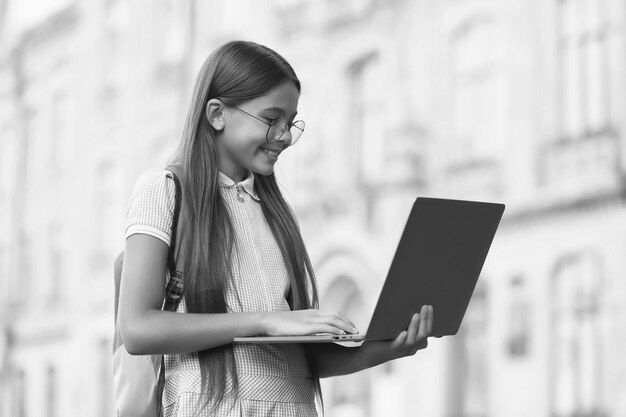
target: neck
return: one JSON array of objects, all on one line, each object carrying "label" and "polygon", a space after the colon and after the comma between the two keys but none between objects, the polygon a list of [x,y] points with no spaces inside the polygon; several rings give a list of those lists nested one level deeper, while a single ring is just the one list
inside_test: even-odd
[{"label": "neck", "polygon": [[225,167],[220,167],[219,170],[224,174],[227,176],[236,183],[243,181],[247,178],[248,174],[249,173],[245,170],[241,170],[229,169]]}]

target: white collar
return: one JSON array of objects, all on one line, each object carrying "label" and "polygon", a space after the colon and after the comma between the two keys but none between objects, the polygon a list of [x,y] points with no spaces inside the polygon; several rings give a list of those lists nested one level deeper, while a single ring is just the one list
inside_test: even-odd
[{"label": "white collar", "polygon": [[241,182],[237,183],[226,175],[220,171],[218,171],[218,180],[219,186],[224,187],[242,186],[245,191],[256,201],[260,201],[254,190],[254,182],[255,176],[250,170],[247,177]]}]

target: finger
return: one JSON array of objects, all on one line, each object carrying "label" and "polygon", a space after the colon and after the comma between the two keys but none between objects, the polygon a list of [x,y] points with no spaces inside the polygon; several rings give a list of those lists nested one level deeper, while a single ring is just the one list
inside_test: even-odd
[{"label": "finger", "polygon": [[330,314],[324,317],[324,321],[332,326],[334,326],[346,333],[354,333],[356,329],[355,327],[349,324],[342,319],[339,315],[335,314]]},{"label": "finger", "polygon": [[334,312],[336,313],[332,313],[332,315],[343,323],[343,326],[347,326],[347,330],[343,327],[347,334],[348,333],[358,333],[358,330],[352,321],[347,318],[342,312]]},{"label": "finger", "polygon": [[320,318],[322,324],[330,325],[338,329],[344,333],[355,333],[355,328],[347,323],[335,314],[329,313],[331,314],[327,313]]},{"label": "finger", "polygon": [[419,324],[419,328],[417,336],[417,341],[420,342],[425,338],[428,336],[427,328],[428,324],[428,306],[423,306],[421,311],[422,311],[421,317],[422,317]]},{"label": "finger", "polygon": [[428,311],[428,305],[423,305],[420,310],[419,317],[419,321],[415,325],[415,337],[407,341],[412,345],[415,345],[423,336],[423,331],[424,329],[422,324],[426,322]]},{"label": "finger", "polygon": [[400,333],[392,342],[390,346],[391,349],[393,350],[397,349],[401,347],[405,344],[408,334],[409,333],[405,330]]},{"label": "finger", "polygon": [[416,343],[416,342],[418,327],[420,320],[420,315],[419,313],[415,313],[412,317],[407,330],[407,334],[406,343],[410,344],[412,345]]},{"label": "finger", "polygon": [[417,344],[417,350],[425,349],[428,345],[428,338],[424,338],[422,341]]},{"label": "finger", "polygon": [[358,334],[358,330],[353,322],[349,319],[341,312],[339,312],[338,315],[341,319],[353,328]]},{"label": "finger", "polygon": [[432,304],[430,307],[429,305],[428,316],[428,323],[427,330],[429,337],[432,333],[432,329],[434,318],[434,312]]},{"label": "finger", "polygon": [[318,324],[311,327],[307,333],[308,334],[315,334],[322,333],[335,334],[340,335],[345,333],[344,331],[332,325],[321,323],[323,324]]},{"label": "finger", "polygon": [[346,333],[358,333],[359,331],[351,320],[344,316],[342,312],[338,311],[340,312],[332,313],[329,315],[335,320],[339,320],[339,322],[335,321],[333,322],[337,324],[341,323],[340,326]]}]

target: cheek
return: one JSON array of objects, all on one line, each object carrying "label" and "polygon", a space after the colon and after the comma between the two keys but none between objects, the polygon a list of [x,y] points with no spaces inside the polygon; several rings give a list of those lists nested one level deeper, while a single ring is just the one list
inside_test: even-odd
[{"label": "cheek", "polygon": [[236,151],[239,158],[242,163],[247,164],[255,164],[260,161],[264,160],[265,155],[262,149],[261,150],[262,143],[250,142],[245,142],[247,143],[242,143],[238,146]]},{"label": "cheek", "polygon": [[255,138],[251,132],[247,132],[242,129],[234,134],[228,138],[230,147],[235,152],[243,154],[248,154],[256,152],[262,144],[259,140]]},{"label": "cheek", "polygon": [[232,143],[236,145],[239,149],[255,150],[262,146],[266,143],[265,136],[265,132],[263,129],[255,128],[247,128],[241,127],[241,128],[234,130],[231,135]]}]

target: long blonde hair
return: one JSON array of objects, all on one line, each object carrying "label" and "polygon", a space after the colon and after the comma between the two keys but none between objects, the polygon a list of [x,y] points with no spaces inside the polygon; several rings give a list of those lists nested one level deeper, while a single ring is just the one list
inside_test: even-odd
[{"label": "long blonde hair", "polygon": [[[184,266],[184,297],[188,313],[227,313],[225,294],[233,245],[233,227],[218,187],[218,152],[215,144],[216,132],[208,122],[204,110],[209,99],[218,98],[226,105],[237,105],[263,95],[285,81],[292,82],[300,92],[300,83],[293,69],[285,59],[270,48],[252,42],[234,41],[222,45],[205,60],[199,72],[179,147],[169,167],[181,179],[183,199],[179,223],[179,245],[182,258],[176,264]],[[262,210],[281,251],[291,282],[288,301],[292,310],[318,308],[318,293],[313,269],[293,213],[281,194],[273,174],[265,176],[256,174],[255,179],[255,190],[259,197]],[[203,409],[212,401],[216,407],[226,395],[237,395],[238,382],[231,344],[199,352],[202,383],[202,396],[198,409]],[[315,368],[311,366],[317,393],[321,400],[319,381]],[[227,392],[228,375],[232,380],[232,392]]]}]

